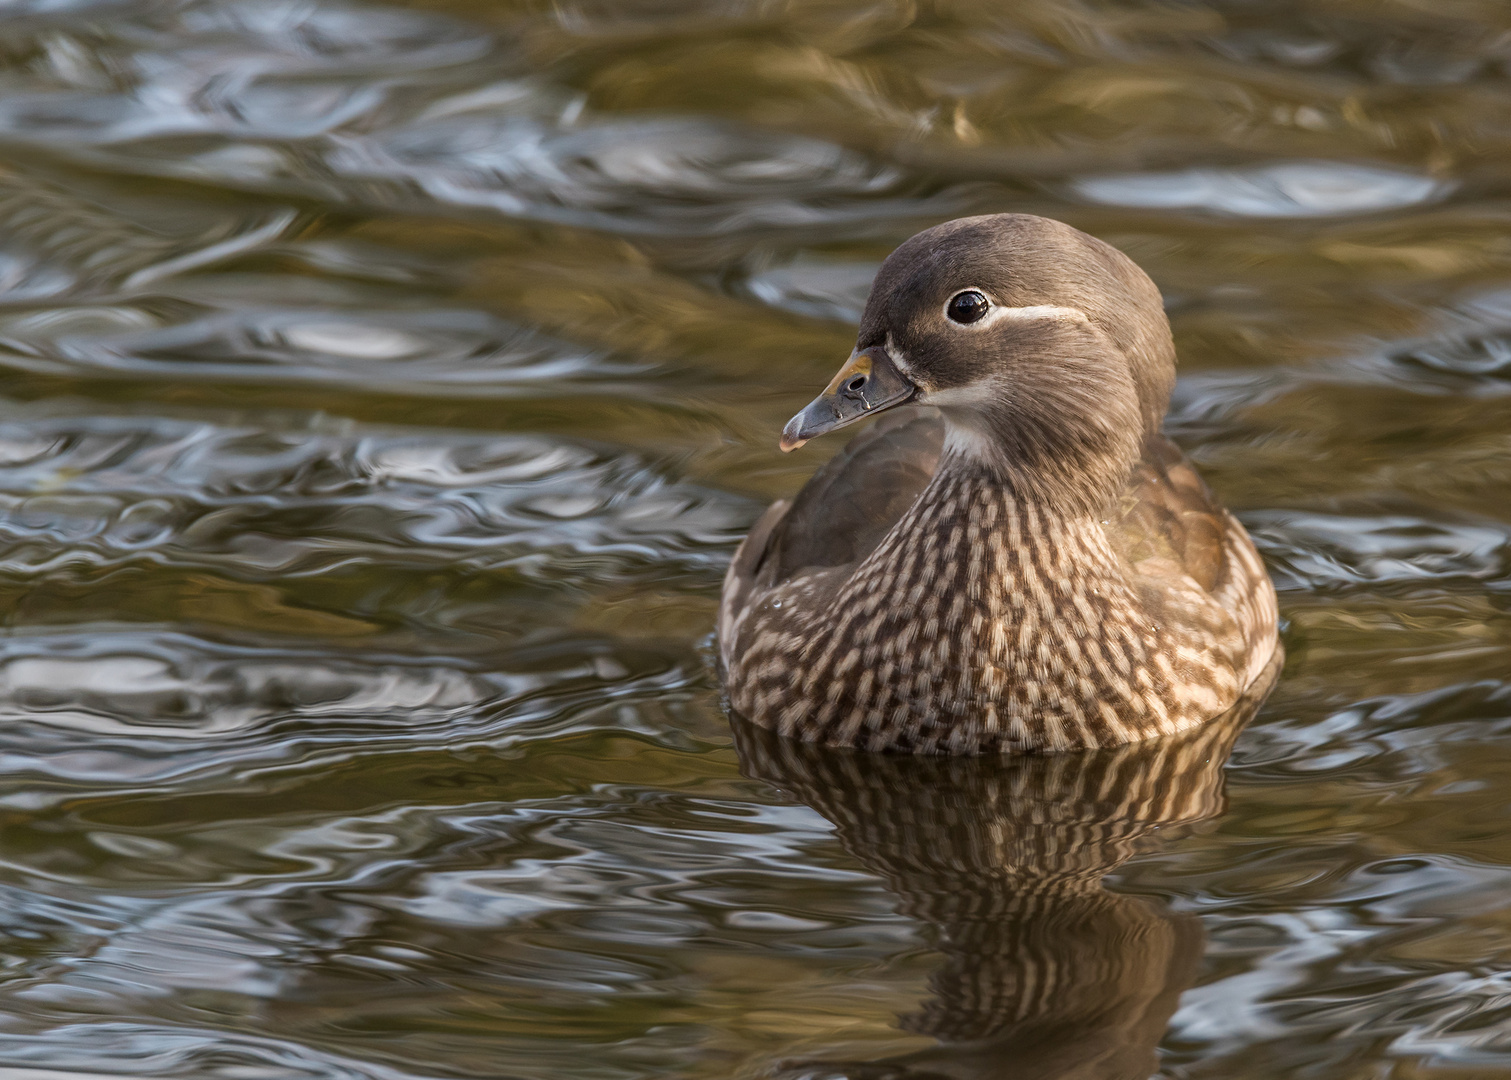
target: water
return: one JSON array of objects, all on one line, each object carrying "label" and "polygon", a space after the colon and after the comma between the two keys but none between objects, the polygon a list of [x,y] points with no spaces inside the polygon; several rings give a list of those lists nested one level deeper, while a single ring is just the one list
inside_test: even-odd
[{"label": "water", "polygon": [[[1511,617],[1511,126],[1511,10],[1491,0],[941,3],[743,0],[356,3],[339,0],[12,0],[0,22],[0,898],[0,1074],[19,1080],[143,1077],[194,1080],[628,1080],[655,1077],[1489,1077],[1511,1071]],[[839,440],[781,457],[775,436],[846,355],[871,273],[896,242],[946,217],[1001,209],[1049,213],[1119,245],[1165,290],[1183,365],[1168,428],[1252,529],[1279,582],[1289,658],[1277,690],[1250,724],[1191,747],[1055,763],[925,763],[806,757],[729,728],[708,644],[723,565],[764,503],[795,488]]]}]

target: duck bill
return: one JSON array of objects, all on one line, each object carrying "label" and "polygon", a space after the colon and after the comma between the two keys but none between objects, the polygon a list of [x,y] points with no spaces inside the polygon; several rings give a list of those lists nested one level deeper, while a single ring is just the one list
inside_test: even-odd
[{"label": "duck bill", "polygon": [[864,417],[907,402],[917,394],[917,387],[899,371],[883,348],[874,347],[853,354],[825,389],[823,393],[789,421],[782,433],[780,447],[785,453],[795,450],[810,439],[848,425]]}]

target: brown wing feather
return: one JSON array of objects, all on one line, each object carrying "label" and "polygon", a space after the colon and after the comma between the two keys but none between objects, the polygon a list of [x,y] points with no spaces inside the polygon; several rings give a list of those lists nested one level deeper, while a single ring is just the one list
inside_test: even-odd
[{"label": "brown wing feather", "polygon": [[753,525],[739,546],[727,570],[723,584],[717,624],[717,636],[720,646],[721,659],[727,669],[730,662],[730,653],[738,637],[738,631],[743,618],[752,608],[755,573],[763,560],[771,540],[772,533],[788,512],[792,502],[784,499],[774,502]]},{"label": "brown wing feather", "polygon": [[1147,439],[1143,456],[1135,466],[1121,500],[1120,518],[1113,527],[1130,562],[1137,565],[1151,559],[1171,560],[1208,593],[1213,592],[1223,571],[1224,540],[1229,518],[1179,448],[1161,434]]},{"label": "brown wing feather", "polygon": [[1135,568],[1167,567],[1184,575],[1202,589],[1236,624],[1245,670],[1239,684],[1247,687],[1261,674],[1273,655],[1277,619],[1273,584],[1245,529],[1219,501],[1181,450],[1162,434],[1148,439],[1141,459],[1134,469],[1120,505],[1121,515],[1110,530]]},{"label": "brown wing feather", "polygon": [[864,559],[882,540],[928,484],[937,468],[944,436],[944,421],[936,409],[911,409],[883,416],[868,430],[856,437],[810,479],[793,501],[792,508],[772,538],[772,585],[792,578],[808,568],[853,565]]},{"label": "brown wing feather", "polygon": [[883,415],[817,471],[793,500],[776,501],[756,523],[738,549],[725,577],[717,632],[726,667],[744,617],[767,590],[801,575],[858,564],[876,547],[927,485],[936,470],[944,435],[944,421],[935,408],[910,408]]}]

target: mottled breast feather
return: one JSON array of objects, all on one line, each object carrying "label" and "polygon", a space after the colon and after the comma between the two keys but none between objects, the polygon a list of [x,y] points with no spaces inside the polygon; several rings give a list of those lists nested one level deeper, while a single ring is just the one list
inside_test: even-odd
[{"label": "mottled breast feather", "polygon": [[1229,709],[1268,665],[1277,648],[1274,588],[1245,530],[1215,499],[1179,449],[1161,435],[1149,437],[1116,505],[1096,514],[1070,514],[968,460],[941,455],[944,422],[934,410],[905,410],[855,439],[790,505],[778,502],[754,528],[729,567],[719,621],[720,651],[731,708],[760,725],[806,741],[920,753],[1030,752],[1112,746],[1186,730]]}]

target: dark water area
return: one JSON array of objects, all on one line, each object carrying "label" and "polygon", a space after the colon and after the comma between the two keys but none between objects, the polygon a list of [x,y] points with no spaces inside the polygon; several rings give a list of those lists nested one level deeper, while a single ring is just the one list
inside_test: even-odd
[{"label": "dark water area", "polygon": [[[1511,5],[1491,0],[925,1],[11,0],[0,11],[0,1073],[10,1080],[298,1080],[1024,1077],[1473,1078],[1511,1075]],[[1164,290],[1183,366],[1167,428],[1253,532],[1279,584],[1288,663],[1260,712],[1175,744],[1031,761],[923,762],[813,754],[731,726],[721,708],[709,637],[723,569],[748,524],[844,441],[777,454],[777,432],[847,355],[871,274],[893,245],[949,216],[1009,210],[1057,216],[1130,253]]]}]

